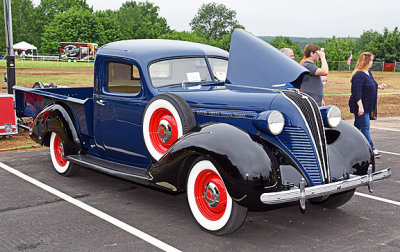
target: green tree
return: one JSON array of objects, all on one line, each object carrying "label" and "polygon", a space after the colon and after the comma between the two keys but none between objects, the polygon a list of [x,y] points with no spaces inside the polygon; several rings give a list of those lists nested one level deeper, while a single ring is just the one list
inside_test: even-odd
[{"label": "green tree", "polygon": [[295,58],[296,61],[300,61],[303,57],[304,56],[302,51],[299,45],[293,42],[289,37],[277,36],[270,42],[271,45],[280,50],[280,49],[285,48],[290,48],[293,50]]},{"label": "green tree", "polygon": [[[318,43],[321,47],[325,49],[325,52],[327,61],[347,61],[347,60],[352,52],[353,57],[356,58],[358,53],[354,39],[348,38],[347,39],[341,38],[336,38],[334,35],[332,38],[328,38],[323,42]],[[339,70],[340,65],[336,62],[332,62],[330,63],[329,64],[329,69],[332,70]]]},{"label": "green tree", "polygon": [[382,41],[381,45],[380,50],[376,52],[376,56],[377,60],[382,60],[386,62],[392,63],[393,62],[400,61],[400,33],[398,29],[398,27],[395,27],[393,31],[391,33],[388,28],[385,28],[382,37]]},{"label": "green tree", "polygon": [[[13,32],[13,42],[16,43],[23,41],[37,45],[39,45],[35,43],[34,35],[33,31],[35,26],[35,21],[33,13],[34,7],[31,0],[11,0],[11,8]],[[5,51],[6,44],[5,37],[4,9],[3,1],[0,1],[0,42],[1,50]]]},{"label": "green tree", "polygon": [[359,55],[362,52],[368,51],[369,52],[375,52],[377,51],[376,44],[377,41],[381,40],[381,34],[379,34],[379,32],[371,30],[367,30],[369,31],[364,31],[363,33],[357,41],[356,51],[357,51]]},{"label": "green tree", "polygon": [[351,52],[352,53],[356,53],[356,47],[354,41],[350,39],[338,38],[337,39],[334,35],[332,38],[329,38],[318,44],[325,50],[326,58],[329,61],[343,61],[347,60]]},{"label": "green tree", "polygon": [[186,41],[195,42],[204,44],[208,44],[208,40],[205,38],[201,32],[192,32],[184,31],[180,32],[176,31],[172,31],[172,32],[165,34],[161,35],[160,38],[163,39],[179,40]]},{"label": "green tree", "polygon": [[238,21],[236,19],[236,11],[231,10],[224,5],[212,2],[207,4],[202,4],[194,18],[191,20],[190,24],[192,31],[194,31],[199,28],[206,34],[207,38],[218,38],[231,33],[233,29],[239,25]]},{"label": "green tree", "polygon": [[33,31],[35,35],[35,43],[40,44],[42,40],[42,35],[44,31],[44,27],[51,23],[56,14],[63,13],[73,8],[81,8],[93,11],[86,2],[86,0],[41,0],[39,5],[35,9],[33,12],[35,19],[35,27]]},{"label": "green tree", "polygon": [[159,12],[159,7],[154,5],[149,2],[143,2],[130,1],[123,3],[118,12],[118,22],[120,25],[121,39],[137,39],[152,38],[156,38],[171,31],[167,23],[165,18],[159,17],[158,10]]},{"label": "green tree", "polygon": [[117,16],[117,12],[115,11],[110,10],[106,10],[104,11],[99,11],[95,12],[95,16],[96,15],[103,26],[104,30],[105,39],[104,43],[107,43],[119,40],[121,39],[120,30],[120,26],[118,22]]},{"label": "green tree", "polygon": [[73,7],[67,11],[55,15],[53,21],[44,27],[44,30],[42,38],[42,50],[48,53],[58,53],[61,41],[88,42],[96,43],[101,45],[105,43],[106,39],[101,21],[91,10],[80,7]]},{"label": "green tree", "polygon": [[379,61],[390,62],[400,61],[400,33],[398,27],[395,27],[392,33],[388,28],[384,28],[383,34],[380,34],[379,32],[371,30],[365,31],[364,32],[357,41],[358,46],[357,47],[358,51],[358,55],[362,52],[368,51],[375,55],[375,61]]}]

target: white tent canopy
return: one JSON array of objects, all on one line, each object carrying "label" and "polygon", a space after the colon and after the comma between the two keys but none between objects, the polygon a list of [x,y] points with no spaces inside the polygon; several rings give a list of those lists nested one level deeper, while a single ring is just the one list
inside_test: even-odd
[{"label": "white tent canopy", "polygon": [[32,53],[33,56],[33,51],[36,50],[36,54],[38,53],[37,51],[37,47],[24,41],[18,43],[13,45],[13,49],[16,50],[21,50],[26,51],[30,50]]},{"label": "white tent canopy", "polygon": [[13,49],[20,50],[37,50],[37,47],[24,41],[18,43],[13,45]]}]

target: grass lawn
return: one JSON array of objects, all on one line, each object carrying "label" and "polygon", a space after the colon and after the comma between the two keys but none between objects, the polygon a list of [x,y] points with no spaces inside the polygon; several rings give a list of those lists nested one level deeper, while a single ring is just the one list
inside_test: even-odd
[{"label": "grass lawn", "polygon": [[[400,73],[386,72],[373,72],[373,75],[378,84],[384,83],[387,84],[387,89],[378,91],[378,117],[400,116]],[[348,101],[351,93],[350,72],[331,71],[328,76],[328,82],[324,87],[324,91],[326,104],[332,104],[338,106],[342,110],[342,114],[345,119],[348,119],[353,117],[349,110]]]},{"label": "grass lawn", "polygon": [[[93,86],[93,63],[54,62],[26,61],[22,62],[19,59],[16,63],[16,81],[17,85],[28,87],[32,87],[35,82],[53,83],[57,85],[64,85],[72,87]],[[379,117],[400,116],[400,73],[395,73],[373,72],[373,74],[378,83],[386,83],[388,87],[384,90],[379,90],[378,101],[378,121]],[[351,91],[350,92],[351,85],[349,79],[352,73],[348,72],[333,71],[329,73],[327,84],[324,86],[325,100],[327,105],[331,104],[336,105],[342,110],[343,119],[349,119],[353,117],[348,108],[348,101]],[[33,146],[36,144],[28,137],[27,133],[20,129],[20,133],[12,138],[0,139],[0,152],[11,150],[23,150],[42,147]],[[6,72],[6,62],[0,59],[0,76],[4,76]],[[7,93],[6,84],[2,83],[0,93]],[[14,149],[21,146],[25,147]]]}]

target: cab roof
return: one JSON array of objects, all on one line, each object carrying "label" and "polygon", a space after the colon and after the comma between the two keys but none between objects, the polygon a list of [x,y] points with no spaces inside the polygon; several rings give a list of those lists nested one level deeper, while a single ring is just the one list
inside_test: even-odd
[{"label": "cab roof", "polygon": [[219,48],[207,45],[192,42],[175,40],[153,39],[137,39],[135,40],[126,40],[114,42],[104,45],[98,50],[97,55],[111,56],[127,58],[133,59],[141,63],[147,63],[159,59],[164,58],[196,56],[215,56],[228,58],[229,56],[228,52]]}]

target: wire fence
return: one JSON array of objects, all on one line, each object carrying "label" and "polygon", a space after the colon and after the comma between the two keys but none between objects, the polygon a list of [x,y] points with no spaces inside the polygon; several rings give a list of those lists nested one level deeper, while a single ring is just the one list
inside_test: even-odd
[{"label": "wire fence", "polygon": [[394,71],[396,72],[400,72],[400,62],[394,62],[396,63],[395,66]]},{"label": "wire fence", "polygon": [[[382,62],[373,62],[373,64],[370,70],[373,71],[381,72],[385,71],[386,72],[400,72],[400,62],[390,63],[391,65],[390,69],[384,67],[388,65],[388,63]],[[349,72],[353,71],[356,65],[356,61],[352,61],[350,65],[347,64],[347,61],[328,61],[329,68],[330,70],[345,71],[349,71]]]},{"label": "wire fence", "polygon": [[[63,59],[60,55],[49,54],[45,55],[29,55],[29,54],[23,57],[20,56],[16,57],[16,60],[27,61],[46,61],[65,62],[93,62],[94,60],[89,58],[85,59],[75,59],[71,58],[67,59]],[[6,52],[0,52],[0,59],[3,60],[5,59]]]},{"label": "wire fence", "polygon": [[[400,72],[400,62],[386,63],[388,62],[373,62],[373,64],[370,70],[372,71],[381,72]],[[346,61],[327,61],[329,68],[329,70],[340,71],[346,71],[350,72],[354,70],[356,65],[356,61],[352,61],[349,66]],[[319,60],[316,64],[320,67],[321,64]]]}]

